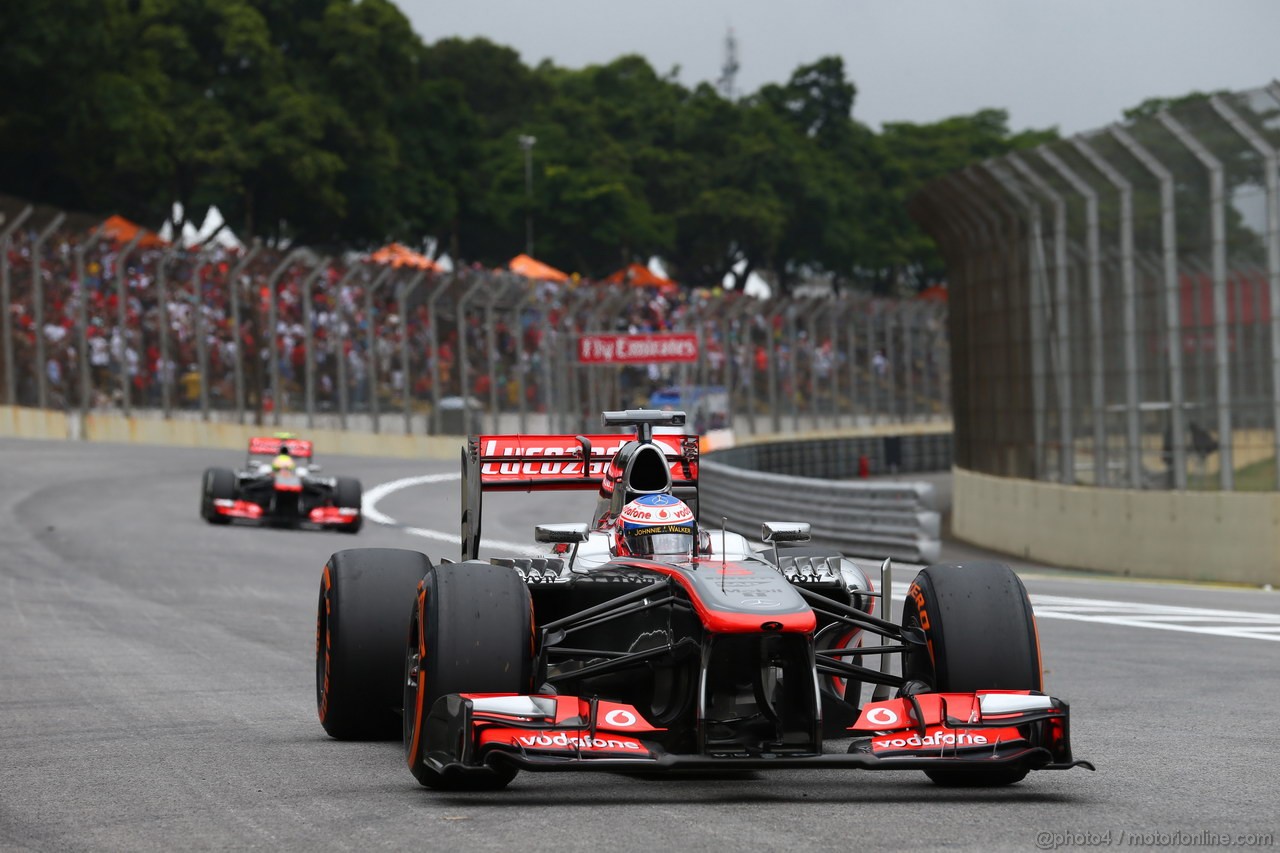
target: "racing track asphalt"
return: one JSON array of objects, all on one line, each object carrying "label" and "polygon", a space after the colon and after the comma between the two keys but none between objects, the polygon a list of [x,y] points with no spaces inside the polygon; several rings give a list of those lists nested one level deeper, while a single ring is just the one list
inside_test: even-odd
[{"label": "racing track asphalt", "polygon": [[[202,468],[239,461],[225,452],[0,440],[0,850],[365,849],[618,851],[839,850],[892,848],[1035,849],[1039,833],[1165,832],[1280,833],[1276,711],[1280,706],[1280,643],[1045,618],[1039,626],[1049,690],[1071,702],[1075,754],[1096,761],[1099,772],[1038,773],[1009,790],[967,791],[936,789],[920,773],[786,772],[725,778],[646,780],[595,774],[522,774],[505,792],[446,796],[418,787],[403,764],[398,743],[344,744],[326,738],[314,712],[314,611],[320,567],[333,549],[372,545],[420,548],[435,557],[455,550],[392,527],[370,525],[359,535],[207,526],[196,514]],[[1031,593],[1280,614],[1280,595],[1257,591],[1139,583],[1032,573],[1027,575]],[[509,495],[487,503],[485,534],[508,541],[530,541],[533,522],[584,518],[591,498],[580,495],[531,500]],[[396,519],[435,530],[457,531],[457,483],[451,482],[389,494],[379,508]],[[367,486],[416,474],[455,471],[456,464],[330,458],[327,472],[359,475]]]}]

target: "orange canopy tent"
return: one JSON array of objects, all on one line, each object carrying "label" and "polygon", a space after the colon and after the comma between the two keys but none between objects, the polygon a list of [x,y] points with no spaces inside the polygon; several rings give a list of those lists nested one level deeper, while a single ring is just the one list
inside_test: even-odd
[{"label": "orange canopy tent", "polygon": [[390,265],[396,268],[409,267],[431,271],[440,271],[440,266],[435,262],[423,254],[415,252],[398,243],[391,243],[371,254],[369,260],[374,263]]},{"label": "orange canopy tent", "polygon": [[558,282],[564,282],[569,280],[569,275],[525,254],[520,254],[509,261],[508,268],[512,271],[529,279]]},{"label": "orange canopy tent", "polygon": [[633,263],[615,272],[603,280],[603,284],[630,284],[638,286],[653,286],[665,290],[673,290],[678,289],[678,284],[671,280],[657,275],[641,264]]},{"label": "orange canopy tent", "polygon": [[925,301],[948,302],[949,294],[948,288],[944,285],[933,285],[921,291],[916,298]]},{"label": "orange canopy tent", "polygon": [[154,248],[169,245],[155,234],[145,230],[135,223],[119,215],[112,215],[101,224],[101,236],[105,239],[118,244],[128,243],[140,232],[144,233],[138,244],[141,248]]}]

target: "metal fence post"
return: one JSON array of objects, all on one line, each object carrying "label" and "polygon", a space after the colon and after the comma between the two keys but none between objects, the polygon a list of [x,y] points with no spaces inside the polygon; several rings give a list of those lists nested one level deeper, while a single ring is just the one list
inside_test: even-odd
[{"label": "metal fence post", "polygon": [[468,435],[471,429],[470,406],[470,395],[468,385],[469,377],[466,306],[473,294],[483,285],[484,281],[482,277],[477,276],[476,280],[463,292],[459,298],[457,306],[458,354],[458,371],[460,395],[463,405],[463,416],[464,428]]},{"label": "metal fence post", "polygon": [[35,209],[29,204],[11,221],[6,224],[0,234],[0,323],[2,323],[2,339],[0,356],[4,361],[5,383],[5,403],[10,406],[17,404],[12,325],[9,253],[11,236],[30,216]]},{"label": "metal fence post", "polygon": [[539,344],[542,351],[544,393],[543,398],[543,406],[546,412],[548,431],[555,432],[557,426],[563,428],[563,415],[557,404],[557,396],[555,392],[554,379],[556,375],[552,362],[556,349],[554,340],[558,334],[558,330],[553,328],[548,321],[544,326],[544,332],[541,337]]},{"label": "metal fence post", "polygon": [[314,346],[313,313],[313,295],[312,290],[315,282],[327,269],[330,261],[329,257],[322,257],[318,261],[314,269],[304,277],[301,294],[304,335],[305,381],[304,388],[306,427],[313,430],[315,423],[314,417],[315,409],[315,379],[316,367]]},{"label": "metal fence post", "polygon": [[[1222,118],[1262,156],[1267,208],[1267,268],[1269,288],[1269,321],[1271,397],[1271,422],[1273,437],[1273,447],[1276,457],[1276,488],[1280,490],[1280,183],[1279,152],[1254,128],[1243,120],[1220,96],[1212,96],[1209,102]],[[1280,87],[1275,87],[1273,97],[1280,102]]]},{"label": "metal fence post", "polygon": [[[526,382],[526,370],[527,366],[523,330],[523,315],[536,295],[536,288],[529,287],[517,304],[515,309],[512,328],[516,346],[516,368],[518,400],[518,432],[524,434],[527,430],[527,412],[528,406]],[[548,334],[544,327],[543,335]]]},{"label": "metal fence post", "polygon": [[879,352],[877,341],[875,322],[881,308],[877,301],[871,300],[864,318],[865,322],[866,370],[869,379],[867,401],[870,419],[869,424],[878,424],[880,420],[880,381],[881,375],[878,371],[875,357]]},{"label": "metal fence post", "polygon": [[[122,248],[116,260],[113,271],[117,290],[117,319],[121,342],[120,361],[120,381],[122,414],[127,418],[131,416],[132,402],[132,393],[127,355],[129,350],[129,330],[127,320],[127,268],[129,257],[145,234],[140,229],[136,235]],[[143,357],[145,353],[139,352],[139,359]]]},{"label": "metal fence post", "polygon": [[1189,131],[1170,114],[1162,111],[1156,117],[1183,145],[1187,147],[1208,172],[1210,181],[1210,217],[1212,248],[1213,307],[1214,321],[1217,419],[1220,469],[1219,474],[1220,488],[1225,491],[1234,491],[1233,433],[1231,403],[1230,355],[1228,337],[1225,202],[1225,181],[1224,168],[1220,160]]},{"label": "metal fence post", "polygon": [[829,392],[831,396],[829,411],[833,428],[840,429],[842,425],[842,418],[839,403],[839,391],[840,359],[839,336],[840,320],[847,307],[845,300],[840,299],[838,294],[833,289],[830,308],[830,341],[831,345],[830,362],[830,383]]},{"label": "metal fence post", "polygon": [[1003,190],[1005,196],[1014,200],[1015,206],[1010,208],[1016,216],[1019,211],[1031,222],[1030,242],[1028,246],[1031,291],[1030,318],[1032,369],[1033,425],[1035,448],[1035,479],[1044,479],[1047,473],[1047,379],[1046,358],[1049,302],[1044,253],[1041,209],[1024,194],[1012,177],[1000,171],[997,165],[990,162],[984,165],[985,170]]},{"label": "metal fence post", "polygon": [[1133,189],[1130,182],[1081,137],[1071,139],[1073,146],[1119,193],[1121,287],[1122,291],[1122,334],[1124,350],[1127,485],[1133,489],[1142,489],[1143,481],[1137,354],[1136,284],[1133,224]]},{"label": "metal fence post", "polygon": [[744,305],[741,318],[742,330],[742,345],[744,349],[745,380],[743,384],[747,395],[747,410],[749,431],[754,436],[757,432],[757,420],[755,384],[755,325],[757,318],[761,316],[755,309],[760,306],[754,304],[754,297],[751,303],[745,303],[747,298],[744,293]]},{"label": "metal fence post", "polygon": [[79,383],[79,410],[82,421],[88,414],[92,387],[88,351],[88,338],[87,334],[88,318],[87,306],[88,300],[88,290],[85,263],[85,254],[101,240],[101,228],[95,228],[75,249],[76,272],[79,291],[77,302],[77,319]]},{"label": "metal fence post", "polygon": [[773,334],[774,330],[773,323],[775,317],[787,306],[775,297],[775,304],[772,310],[766,313],[766,353],[768,357],[767,387],[769,398],[769,408],[771,420],[771,428],[776,436],[781,433],[781,410],[778,387],[778,354]]},{"label": "metal fence post", "polygon": [[402,389],[402,401],[405,435],[412,435],[412,371],[410,357],[410,331],[408,301],[414,290],[425,280],[426,274],[425,270],[419,270],[408,282],[402,286],[398,294],[398,300],[402,326],[400,346]]},{"label": "metal fence post", "polygon": [[37,407],[43,409],[48,408],[47,391],[47,369],[45,355],[43,274],[41,262],[41,251],[44,243],[66,218],[66,214],[59,211],[39,234],[33,246],[31,255],[32,267],[32,303],[36,350],[35,365],[34,364],[37,388]]},{"label": "metal fence post", "polygon": [[394,271],[394,267],[387,267],[365,291],[366,327],[366,351],[369,394],[369,408],[372,424],[372,431],[376,434],[380,432],[380,406],[378,388],[378,360],[376,348],[377,341],[373,299],[377,289],[388,280]]},{"label": "metal fence post", "polygon": [[951,365],[960,360],[959,381],[953,369],[947,383],[953,415],[955,445],[961,467],[975,467],[969,436],[975,435],[973,413],[978,405],[980,390],[976,344],[980,339],[978,332],[979,299],[987,293],[983,286],[993,279],[994,267],[988,267],[989,260],[995,251],[996,237],[1000,229],[1000,218],[975,201],[957,178],[946,178],[937,185],[942,195],[950,197],[952,208],[958,213],[958,222],[952,223],[953,229],[965,245],[963,251],[966,259],[960,279],[950,293],[947,320],[962,344],[958,351],[951,350]]},{"label": "metal fence post", "polygon": [[1101,261],[1098,198],[1097,192],[1048,147],[1043,146],[1037,150],[1043,160],[1085,200],[1086,212],[1086,224],[1087,283],[1089,302],[1090,391],[1093,427],[1094,485],[1109,486],[1107,443],[1106,439],[1103,331],[1101,282]]},{"label": "metal fence post", "polygon": [[[290,251],[268,278],[268,328],[263,331],[269,354],[269,370],[272,400],[272,422],[275,427],[280,425],[283,400],[280,377],[280,363],[277,340],[278,315],[277,284],[279,278],[289,266],[308,250],[297,248]],[[258,406],[261,413],[261,399]]]},{"label": "metal fence post", "polygon": [[168,421],[172,415],[171,367],[172,361],[170,354],[170,318],[168,306],[169,299],[167,275],[168,265],[177,247],[171,246],[162,253],[157,265],[156,278],[159,319],[158,333],[160,356],[158,379],[160,385],[162,417]]},{"label": "metal fence post", "polygon": [[1166,322],[1170,404],[1170,428],[1173,478],[1172,487],[1177,490],[1186,490],[1186,432],[1182,360],[1182,332],[1177,261],[1177,242],[1173,177],[1166,167],[1144,148],[1122,126],[1114,125],[1109,129],[1116,140],[1149,172],[1156,178],[1160,185],[1162,249]]},{"label": "metal fence post", "polygon": [[506,286],[505,281],[499,280],[492,285],[488,299],[485,304],[485,310],[488,354],[487,358],[490,375],[490,404],[492,429],[495,434],[500,432],[498,381],[499,375],[497,368],[499,361],[494,315],[496,303],[500,297],[505,296]]},{"label": "metal fence post", "polygon": [[440,334],[438,330],[436,305],[439,298],[458,281],[458,275],[455,271],[447,281],[437,281],[427,301],[429,336],[432,355],[431,359],[432,395],[431,424],[431,434],[436,435],[440,434],[441,426],[440,400],[442,395],[440,365]]},{"label": "metal fence post", "polygon": [[329,346],[335,360],[335,367],[340,429],[345,432],[348,428],[349,396],[345,342],[349,333],[354,331],[349,315],[342,302],[342,291],[352,278],[363,269],[363,262],[358,262],[350,266],[334,288],[335,300],[335,309],[333,313],[334,333],[329,338]]},{"label": "metal fence post", "polygon": [[196,341],[198,365],[200,379],[199,394],[199,402],[202,421],[208,421],[210,416],[209,389],[211,382],[208,352],[208,336],[206,328],[205,303],[203,296],[203,277],[201,272],[210,251],[206,248],[198,253],[194,261],[190,276],[192,288],[191,301],[193,312],[193,333]]},{"label": "metal fence post", "polygon": [[230,302],[230,330],[233,343],[234,369],[234,389],[237,423],[243,424],[245,420],[244,353],[244,348],[240,325],[240,275],[260,252],[262,247],[260,242],[255,240],[253,246],[233,266],[227,279]]},{"label": "metal fence post", "polygon": [[800,392],[798,367],[799,357],[798,337],[796,313],[800,306],[798,300],[788,299],[786,318],[787,336],[789,345],[788,350],[788,371],[790,382],[790,392],[787,401],[787,406],[792,414],[792,433],[797,435],[800,431],[800,406],[798,398]]},{"label": "metal fence post", "polygon": [[817,330],[818,308],[824,301],[826,297],[813,297],[802,303],[806,322],[805,331],[808,343],[807,352],[807,390],[808,410],[810,418],[809,428],[811,431],[819,428],[819,390],[817,367],[817,361],[819,352]]},{"label": "metal fence post", "polygon": [[846,362],[849,379],[849,410],[851,425],[856,429],[859,425],[859,416],[858,409],[860,398],[858,394],[857,328],[861,303],[852,297],[847,308],[845,321],[848,341]]},{"label": "metal fence post", "polygon": [[733,344],[734,338],[733,323],[737,308],[736,303],[724,310],[721,319],[721,344],[722,358],[721,381],[725,390],[727,410],[726,414],[727,420],[726,426],[732,428],[735,415],[736,350]]},{"label": "metal fence post", "polygon": [[1058,395],[1059,456],[1060,482],[1070,485],[1075,483],[1075,469],[1074,454],[1075,441],[1073,423],[1074,412],[1071,364],[1068,284],[1066,203],[1062,196],[1025,162],[1014,153],[1004,158],[1052,205],[1054,220],[1054,296],[1052,300],[1046,299],[1046,304],[1052,307],[1052,324],[1049,329],[1057,332],[1050,348]]}]

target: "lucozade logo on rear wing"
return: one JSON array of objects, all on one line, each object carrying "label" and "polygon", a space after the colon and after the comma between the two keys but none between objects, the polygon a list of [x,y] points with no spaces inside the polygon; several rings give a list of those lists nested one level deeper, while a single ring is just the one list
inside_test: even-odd
[{"label": "lucozade logo on rear wing", "polygon": [[[485,484],[542,479],[557,480],[582,476],[585,485],[603,478],[611,459],[633,437],[620,434],[598,434],[584,436],[591,444],[591,456],[587,473],[583,475],[582,446],[576,435],[525,436],[517,435],[483,436],[479,438],[480,460],[480,475]],[[653,436],[653,440],[663,451],[669,463],[673,482],[682,482],[690,479],[684,475],[685,445],[687,439],[696,440],[696,436],[661,434]]]}]

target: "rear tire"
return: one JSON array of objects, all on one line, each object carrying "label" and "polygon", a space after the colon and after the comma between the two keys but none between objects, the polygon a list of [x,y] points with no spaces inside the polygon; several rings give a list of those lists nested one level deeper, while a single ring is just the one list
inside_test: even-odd
[{"label": "rear tire", "polygon": [[[362,508],[362,487],[360,481],[354,478],[337,478],[334,493],[334,501],[336,506]],[[337,527],[339,531],[353,534],[358,533],[361,528],[363,516],[361,512],[353,522]]]},{"label": "rear tire", "polygon": [[318,710],[321,723],[328,735],[341,740],[390,740],[401,736],[401,687],[403,652],[411,607],[419,580],[432,568],[431,560],[419,552],[399,549],[357,549],[337,552],[328,560],[321,582],[317,620],[316,681]]},{"label": "rear tire", "polygon": [[[972,692],[985,689],[1042,690],[1041,663],[1033,611],[1021,579],[1004,564],[985,562],[933,565],[921,571],[910,588],[903,610],[903,626],[921,629],[929,643],[929,649],[907,654],[903,660],[903,678],[925,682],[938,692]],[[1024,768],[1003,768],[985,771],[938,770],[925,772],[936,784],[955,787],[1005,786],[1021,780],[1029,772]]]},{"label": "rear tire", "polygon": [[409,622],[408,643],[404,650],[403,706],[405,711],[403,736],[409,767],[422,786],[448,790],[495,790],[506,786],[518,772],[513,768],[491,769],[488,773],[460,775],[438,773],[424,764],[426,718],[438,698],[455,693],[507,693],[528,694],[533,692],[533,620],[530,593],[525,583],[512,569],[479,562],[436,565],[421,582]]},{"label": "rear tire", "polygon": [[214,500],[235,500],[236,479],[235,474],[228,469],[220,468],[208,468],[204,473],[202,481],[202,489],[200,514],[208,523],[224,525],[230,523],[230,519],[220,515],[215,511]]}]

